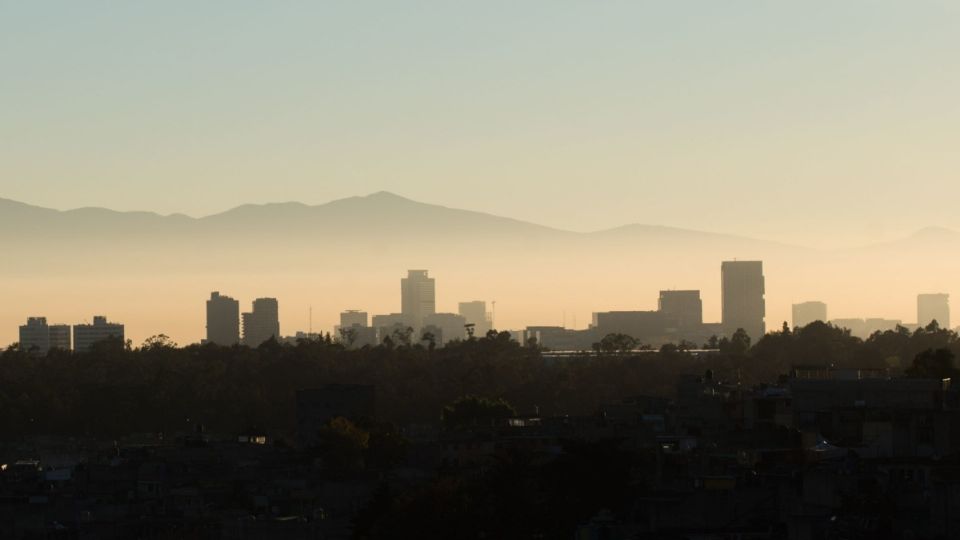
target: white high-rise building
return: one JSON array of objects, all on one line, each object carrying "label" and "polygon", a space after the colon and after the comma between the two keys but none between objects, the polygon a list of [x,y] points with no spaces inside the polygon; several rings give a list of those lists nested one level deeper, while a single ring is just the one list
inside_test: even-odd
[{"label": "white high-rise building", "polygon": [[428,270],[408,270],[408,277],[401,279],[401,311],[406,323],[418,333],[423,326],[425,316],[436,313],[435,279],[428,277]]}]

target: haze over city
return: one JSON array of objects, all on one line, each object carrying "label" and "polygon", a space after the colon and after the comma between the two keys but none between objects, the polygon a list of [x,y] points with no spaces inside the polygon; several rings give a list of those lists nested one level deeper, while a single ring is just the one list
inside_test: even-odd
[{"label": "haze over city", "polygon": [[960,3],[955,0],[662,1],[612,0],[281,2],[144,2],[37,0],[0,3],[0,539],[417,540],[949,540],[960,529],[960,318],[960,212]]},{"label": "haze over city", "polygon": [[658,290],[693,289],[702,291],[704,321],[721,321],[719,266],[722,260],[764,260],[767,274],[766,318],[769,329],[791,321],[791,305],[813,299],[829,303],[831,319],[876,318],[916,323],[916,296],[923,293],[949,293],[959,270],[960,233],[931,227],[895,241],[845,249],[813,249],[751,238],[653,226],[631,225],[585,235],[500,217],[421,203],[385,192],[310,207],[303,204],[249,205],[203,219],[87,209],[61,212],[0,200],[0,241],[8,252],[19,254],[0,262],[0,273],[6,277],[1,300],[7,307],[0,316],[0,342],[16,342],[16,327],[31,316],[44,315],[54,322],[83,322],[95,315],[108,315],[127,324],[127,336],[137,343],[155,334],[167,334],[180,344],[200,342],[204,329],[202,304],[210,291],[221,290],[240,298],[275,297],[281,301],[281,336],[294,335],[298,331],[333,331],[342,310],[359,308],[372,314],[398,312],[397,278],[410,268],[428,268],[438,280],[436,305],[440,311],[455,312],[458,302],[479,299],[499,303],[496,322],[500,329],[521,329],[531,326],[588,327],[595,312],[656,309]]}]

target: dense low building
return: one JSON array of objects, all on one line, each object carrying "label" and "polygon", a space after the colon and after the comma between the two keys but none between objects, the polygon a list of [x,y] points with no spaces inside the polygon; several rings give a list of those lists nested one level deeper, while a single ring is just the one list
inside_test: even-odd
[{"label": "dense low building", "polygon": [[866,339],[876,332],[882,332],[894,330],[900,326],[908,327],[899,320],[894,319],[872,318],[863,319],[853,318],[845,319],[833,319],[829,322],[834,326],[849,330],[852,335],[862,339]]},{"label": "dense low building", "polygon": [[455,340],[462,340],[466,338],[466,318],[461,315],[452,313],[435,313],[423,317],[424,327],[422,335],[429,332],[434,335],[436,345],[442,345]]},{"label": "dense low building", "polygon": [[374,315],[372,318],[372,326],[376,331],[376,341],[378,344],[383,342],[385,338],[389,337],[395,341],[394,337],[398,334],[404,335],[408,329],[413,329],[407,324],[407,320],[403,314],[395,313],[390,314]]},{"label": "dense low building", "polygon": [[829,320],[827,316],[827,306],[824,302],[816,301],[809,301],[792,305],[792,325],[794,328],[799,327],[804,327],[816,321],[825,322]]},{"label": "dense low building", "polygon": [[92,324],[81,324],[73,326],[74,349],[79,352],[84,352],[88,351],[97,343],[113,338],[122,341],[125,339],[125,332],[124,325],[117,323],[109,322],[105,316],[94,316]]},{"label": "dense low building", "polygon": [[44,355],[53,349],[71,350],[71,333],[69,325],[49,325],[45,317],[30,317],[25,325],[21,325],[19,329],[19,341],[20,349],[26,352],[37,355]]},{"label": "dense low building", "polygon": [[667,325],[667,320],[663,313],[656,311],[613,311],[611,312],[598,312],[593,314],[593,322],[592,326],[600,336],[617,333],[629,335],[643,343],[659,345],[673,340]]},{"label": "dense low building", "polygon": [[553,326],[529,326],[523,333],[523,343],[530,343],[533,339],[536,344],[547,349],[563,351],[589,351],[600,338],[600,332],[593,328],[581,330],[576,330]]}]

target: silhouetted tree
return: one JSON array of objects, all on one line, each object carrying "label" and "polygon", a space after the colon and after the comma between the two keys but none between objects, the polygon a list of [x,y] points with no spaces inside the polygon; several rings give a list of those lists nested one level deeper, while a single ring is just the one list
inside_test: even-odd
[{"label": "silhouetted tree", "polygon": [[621,333],[610,333],[603,337],[599,343],[599,351],[606,353],[611,353],[618,352],[625,353],[633,350],[638,346],[638,341],[631,336]]},{"label": "silhouetted tree", "polygon": [[145,340],[141,346],[141,349],[157,351],[157,350],[174,349],[178,346],[166,334],[159,334],[150,337]]},{"label": "silhouetted tree", "polygon": [[436,338],[434,334],[430,332],[424,332],[420,340],[428,343],[428,350],[433,352],[436,348]]},{"label": "silhouetted tree", "polygon": [[393,331],[392,334],[393,339],[402,346],[411,346],[412,342],[412,338],[414,330],[412,327],[406,327],[404,328],[398,328]]},{"label": "silhouetted tree", "polygon": [[492,421],[516,416],[516,412],[511,405],[502,399],[493,400],[475,396],[466,396],[443,408],[442,418],[446,428],[453,428],[482,425],[489,425]]},{"label": "silhouetted tree", "polygon": [[369,438],[365,456],[365,460],[368,465],[382,470],[386,470],[399,465],[406,459],[409,443],[397,430],[393,423],[383,423],[373,426],[369,431]]},{"label": "silhouetted tree", "polygon": [[368,449],[370,438],[370,434],[345,418],[338,417],[331,420],[327,425],[320,429],[319,438],[319,450],[327,468],[337,474],[342,474],[359,471],[364,467],[364,455]]},{"label": "silhouetted tree", "polygon": [[738,328],[729,339],[725,338],[721,339],[718,345],[721,353],[739,356],[745,355],[750,348],[751,342],[750,337],[743,328]]},{"label": "silhouetted tree", "polygon": [[957,378],[957,371],[954,367],[954,354],[948,349],[929,349],[920,353],[914,358],[912,366],[906,370],[906,375],[910,377],[921,378],[934,378],[938,379]]},{"label": "silhouetted tree", "polygon": [[340,328],[339,330],[341,342],[345,344],[348,348],[353,346],[357,339],[357,330],[352,327],[348,328]]}]

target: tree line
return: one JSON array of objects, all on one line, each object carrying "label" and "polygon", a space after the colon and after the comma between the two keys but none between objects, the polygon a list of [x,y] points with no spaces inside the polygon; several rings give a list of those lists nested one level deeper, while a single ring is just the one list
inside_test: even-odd
[{"label": "tree line", "polygon": [[[827,324],[815,323],[806,327],[769,333],[753,345],[745,334],[720,342],[718,351],[694,356],[679,346],[663,346],[659,351],[633,355],[593,352],[562,359],[548,357],[534,344],[519,344],[503,332],[450,343],[443,347],[390,343],[350,350],[330,339],[302,340],[292,346],[269,341],[259,347],[203,345],[179,347],[162,337],[152,338],[137,348],[119,341],[103,341],[88,352],[53,351],[39,358],[13,346],[0,353],[0,431],[10,437],[41,435],[112,437],[138,433],[176,433],[193,431],[201,423],[215,433],[232,434],[255,426],[279,438],[295,437],[295,391],[332,383],[374,385],[378,420],[399,424],[456,422],[458,411],[443,408],[465,396],[481,396],[511,404],[517,414],[591,416],[600,405],[639,395],[672,396],[679,375],[712,371],[714,378],[746,384],[774,383],[797,365],[888,369],[893,376],[950,376],[955,373],[952,359],[960,350],[957,334],[934,325],[912,332],[902,328],[862,340]],[[625,350],[624,337],[608,339]]]}]

